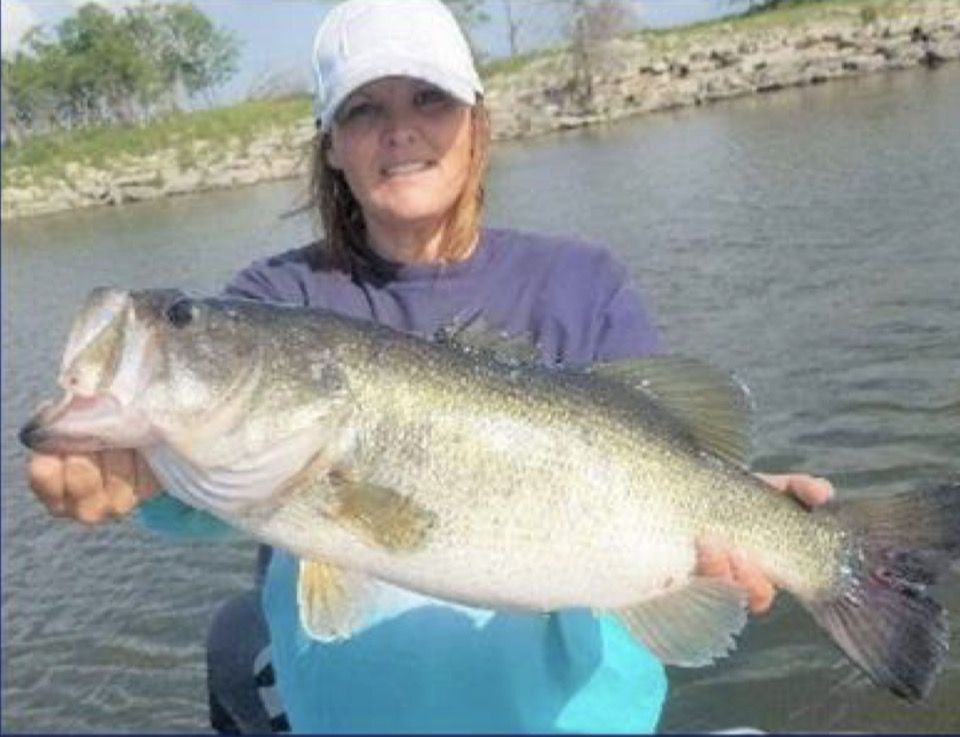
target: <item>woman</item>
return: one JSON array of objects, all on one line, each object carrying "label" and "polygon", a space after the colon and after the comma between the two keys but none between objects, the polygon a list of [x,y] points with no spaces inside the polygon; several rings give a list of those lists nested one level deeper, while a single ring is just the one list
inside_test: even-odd
[{"label": "woman", "polygon": [[[463,34],[440,0],[406,0],[401,13],[393,0],[350,0],[331,10],[318,31],[313,54],[319,89],[312,193],[326,237],[321,242],[253,263],[225,289],[228,295],[326,308],[429,336],[448,323],[481,317],[493,328],[533,338],[546,362],[581,365],[656,352],[658,339],[639,294],[620,265],[602,249],[574,241],[479,226],[490,132],[480,82]],[[655,729],[666,690],[663,668],[612,619],[577,610],[550,614],[506,614],[453,605],[383,585],[387,604],[377,617],[346,642],[323,644],[306,638],[296,616],[295,559],[275,551],[265,572],[261,598],[248,596],[227,604],[214,622],[209,643],[212,697],[231,725],[251,732],[282,727],[277,704],[261,706],[252,673],[275,673],[283,706],[295,731],[649,732]],[[31,485],[51,512],[91,523],[126,515],[143,500],[140,516],[155,529],[214,531],[218,525],[156,492],[150,472],[133,453],[111,452],[90,456],[33,456],[29,470]],[[733,551],[702,541],[699,573],[732,578],[748,589],[752,611],[765,611],[774,597],[771,582]],[[829,483],[805,476],[780,476],[770,481],[814,505],[831,494]],[[270,693],[268,676],[259,689]]]}]

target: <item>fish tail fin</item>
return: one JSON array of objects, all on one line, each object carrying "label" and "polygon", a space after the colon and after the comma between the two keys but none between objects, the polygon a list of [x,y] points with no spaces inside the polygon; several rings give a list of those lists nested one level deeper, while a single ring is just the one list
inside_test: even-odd
[{"label": "fish tail fin", "polygon": [[960,555],[960,483],[955,482],[924,490],[886,497],[846,501],[836,505],[836,514],[851,531],[854,542],[844,585],[830,596],[805,603],[818,623],[828,631],[840,648],[876,682],[909,701],[925,699],[942,667],[950,641],[946,610],[925,591]]}]

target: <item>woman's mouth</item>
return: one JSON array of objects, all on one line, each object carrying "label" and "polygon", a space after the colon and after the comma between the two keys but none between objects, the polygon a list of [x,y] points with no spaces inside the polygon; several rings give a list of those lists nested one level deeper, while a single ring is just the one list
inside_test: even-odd
[{"label": "woman's mouth", "polygon": [[428,161],[420,161],[418,162],[409,162],[385,167],[381,169],[381,175],[388,178],[395,177],[400,177],[413,175],[427,170],[433,167],[435,163]]}]

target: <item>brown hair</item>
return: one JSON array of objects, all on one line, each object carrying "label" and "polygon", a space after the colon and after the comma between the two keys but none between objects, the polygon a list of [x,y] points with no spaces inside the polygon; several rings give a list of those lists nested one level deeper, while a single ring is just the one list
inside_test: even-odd
[{"label": "brown hair", "polygon": [[[329,166],[326,155],[330,145],[330,133],[318,130],[313,140],[308,208],[313,212],[324,235],[316,243],[322,262],[355,275],[385,276],[390,266],[367,244],[365,224],[360,206],[350,189],[342,172]],[[491,134],[488,114],[481,99],[471,108],[472,130],[472,148],[468,174],[462,191],[452,207],[445,224],[445,237],[439,253],[445,261],[455,262],[468,256],[478,237],[484,200],[484,178],[488,162]]]}]

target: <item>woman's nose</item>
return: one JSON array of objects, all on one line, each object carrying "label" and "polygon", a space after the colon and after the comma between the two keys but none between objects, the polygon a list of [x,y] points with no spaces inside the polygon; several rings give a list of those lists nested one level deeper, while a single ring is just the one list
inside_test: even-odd
[{"label": "woman's nose", "polygon": [[410,115],[402,113],[396,113],[389,115],[386,123],[385,134],[385,140],[388,146],[393,147],[411,144],[415,142],[417,135],[417,130]]},{"label": "woman's nose", "polygon": [[408,128],[400,128],[389,131],[387,135],[387,144],[391,147],[396,147],[404,145],[411,145],[414,141],[415,137],[412,130]]}]

